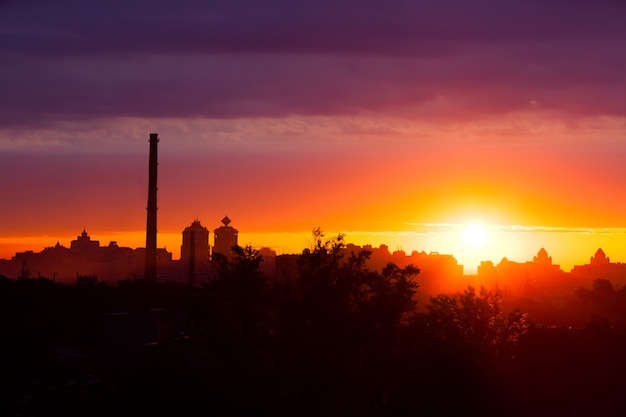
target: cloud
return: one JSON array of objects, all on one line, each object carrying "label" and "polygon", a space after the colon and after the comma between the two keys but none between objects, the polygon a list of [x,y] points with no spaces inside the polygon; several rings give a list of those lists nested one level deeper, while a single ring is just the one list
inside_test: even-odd
[{"label": "cloud", "polygon": [[305,4],[283,1],[185,2],[174,7],[167,2],[79,2],[67,0],[51,3],[9,2],[0,7],[0,60],[0,88],[3,92],[0,121],[4,126],[22,127],[113,117],[222,119],[227,118],[383,114],[425,119],[439,118],[458,119],[523,111],[560,112],[566,115],[626,115],[626,107],[620,93],[626,88],[626,58],[622,52],[626,34],[623,23],[626,7],[620,2],[511,1],[506,3],[451,1],[396,2],[362,1],[323,1]]},{"label": "cloud", "polygon": [[626,235],[626,228],[614,227],[598,227],[594,228],[588,227],[560,227],[538,226],[514,225],[496,225],[491,227],[495,230],[506,232],[523,233],[539,233],[560,234],[583,235],[593,235],[597,236],[604,235]]},{"label": "cloud", "polygon": [[[166,1],[139,1],[130,3],[124,1],[88,2],[64,0],[52,3],[44,2],[35,5],[16,2],[6,4],[3,22],[6,46],[10,49],[55,54],[123,54],[129,52],[149,53],[232,52],[303,53],[392,53],[406,55],[430,50],[423,42],[487,42],[613,40],[625,33],[622,23],[625,10],[623,3],[618,1],[585,2],[535,1],[509,1],[505,4],[488,0],[470,2],[462,1],[350,1],[324,0],[306,3],[285,0],[260,2],[252,1],[189,1],[172,4]],[[19,41],[12,44],[9,39]]]},{"label": "cloud", "polygon": [[[520,236],[520,234],[559,234],[585,236],[594,236],[600,238],[603,236],[626,236],[626,228],[622,227],[557,227],[534,225],[502,224],[492,224],[487,223],[480,225],[489,233],[510,233],[516,236]],[[376,232],[362,231],[353,231],[349,234],[357,236],[361,234],[383,236],[416,236],[460,233],[469,225],[466,223],[410,223],[406,223],[410,230],[400,231],[380,231]]]}]

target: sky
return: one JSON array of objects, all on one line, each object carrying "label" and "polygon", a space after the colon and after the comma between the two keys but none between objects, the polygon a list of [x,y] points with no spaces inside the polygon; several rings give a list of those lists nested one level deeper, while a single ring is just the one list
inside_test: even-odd
[{"label": "sky", "polygon": [[[320,226],[327,234],[344,233],[351,243],[386,244],[393,250],[451,253],[470,270],[482,260],[530,260],[542,246],[564,267],[586,263],[600,246],[612,260],[626,262],[626,27],[626,4],[623,0],[395,1],[143,1],[3,1],[0,9],[0,258],[9,258],[17,251],[68,243],[85,229],[104,245],[111,239],[131,248],[145,245],[149,133],[159,133],[158,245],[179,256],[182,230],[196,218],[212,231],[226,214],[240,233],[240,244],[272,247],[279,253],[297,253],[310,244],[311,230]],[[462,241],[463,230],[471,223],[480,224],[486,235],[485,243],[475,246]]]}]

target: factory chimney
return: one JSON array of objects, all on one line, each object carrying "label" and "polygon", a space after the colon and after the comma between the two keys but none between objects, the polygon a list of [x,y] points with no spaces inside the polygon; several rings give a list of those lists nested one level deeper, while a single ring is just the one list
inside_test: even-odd
[{"label": "factory chimney", "polygon": [[147,214],[146,239],[146,246],[145,269],[144,278],[148,280],[156,280],[157,276],[157,168],[158,164],[157,157],[157,146],[159,139],[157,133],[150,133],[149,175]]}]

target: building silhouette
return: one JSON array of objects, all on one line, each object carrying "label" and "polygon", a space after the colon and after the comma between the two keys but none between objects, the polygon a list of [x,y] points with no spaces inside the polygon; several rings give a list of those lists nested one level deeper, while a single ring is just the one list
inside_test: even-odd
[{"label": "building silhouette", "polygon": [[[16,253],[10,260],[0,259],[0,274],[12,278],[35,278],[42,277],[66,284],[90,282],[113,282],[139,279],[145,277],[146,248],[133,248],[119,246],[116,241],[112,241],[106,246],[101,246],[99,240],[95,240],[84,230],[66,247],[57,242],[54,246],[45,248],[40,252],[28,251]],[[211,263],[210,231],[196,219],[182,231],[182,240],[180,248],[180,260],[173,260],[172,253],[165,248],[156,248],[156,267],[158,267],[158,281],[172,281],[197,285],[209,280],[214,272]],[[230,220],[227,216],[222,221],[223,225],[215,230],[216,253],[221,253],[231,260],[234,255],[231,248],[237,244],[238,231],[229,225]],[[265,259],[264,270],[268,273],[273,272],[273,263],[275,259],[275,252],[268,248],[262,248],[262,255]]]},{"label": "building silhouette", "polygon": [[[209,233],[208,229],[202,225],[199,220],[195,219],[191,224],[182,231],[182,240],[180,260],[184,263],[188,263],[192,257],[192,252],[195,259],[196,265],[207,265],[210,257]],[[192,240],[193,242],[193,252],[192,249]]]},{"label": "building silhouette", "polygon": [[207,275],[209,268],[210,253],[209,236],[209,232],[207,228],[201,225],[200,220],[196,219],[182,231],[182,236],[181,255],[180,260],[182,269],[187,265],[188,284],[195,285],[196,274]]},{"label": "building silhouette", "polygon": [[371,245],[358,246],[353,244],[347,244],[343,251],[345,259],[352,253],[357,253],[364,250],[368,251],[372,254],[366,264],[370,269],[381,271],[390,262],[402,268],[412,265],[421,271],[416,278],[419,284],[418,293],[431,295],[441,293],[450,293],[462,290],[467,284],[463,274],[463,268],[452,255],[435,252],[413,251],[409,254],[402,250],[390,251],[387,245],[380,245],[377,249]]},{"label": "building silhouette", "polygon": [[571,272],[572,278],[581,283],[586,287],[590,287],[594,280],[599,279],[605,279],[611,281],[615,287],[622,287],[626,286],[626,264],[619,262],[613,264],[600,247],[591,258],[589,264],[583,265],[578,265],[574,266]]},{"label": "building silhouette", "polygon": [[[545,249],[541,248],[530,262],[517,262],[504,258],[496,265],[491,261],[482,261],[475,276],[463,275],[463,268],[452,255],[414,251],[408,254],[401,250],[391,252],[385,244],[376,248],[371,245],[358,246],[348,243],[342,251],[344,260],[352,254],[365,250],[371,252],[366,264],[369,269],[381,271],[390,261],[402,268],[412,264],[421,271],[416,279],[419,286],[417,295],[427,302],[429,296],[444,293],[452,294],[465,290],[469,284],[475,288],[498,289],[506,297],[516,298],[520,297],[535,298],[570,295],[580,287],[591,288],[595,279],[607,279],[617,288],[626,287],[626,263],[613,263],[600,247],[590,259],[588,264],[574,266],[570,273],[562,271]],[[114,282],[142,278],[145,270],[146,248],[121,247],[113,240],[106,246],[101,246],[99,240],[95,240],[84,230],[67,247],[57,242],[55,246],[47,247],[40,252],[28,251],[16,253],[10,260],[0,259],[0,274],[12,278],[46,278],[65,284],[93,284],[97,282]],[[214,255],[221,254],[231,260],[235,257],[232,247],[238,244],[238,230],[230,225],[231,221],[226,215],[222,220],[222,225],[214,230],[214,246],[210,247],[210,231],[196,218],[182,232],[182,240],[180,248],[180,260],[172,260],[172,253],[165,248],[157,248],[156,264],[159,271],[158,280],[200,285],[210,280],[215,272],[212,264],[215,260]],[[298,279],[298,254],[278,254],[270,248],[262,247],[259,252],[263,259],[262,272],[269,278],[282,283]]]},{"label": "building silhouette", "polygon": [[238,230],[230,226],[231,221],[227,215],[222,220],[222,225],[214,230],[214,242],[212,254],[220,253],[230,259],[234,257],[233,247],[238,245]]},{"label": "building silhouette", "polygon": [[[70,249],[78,253],[82,253],[88,255],[93,253],[100,248],[100,242],[96,240],[92,240],[84,228],[82,232],[75,240],[71,241],[70,245]],[[116,245],[116,242],[112,242],[110,243]]]},{"label": "building silhouette", "polygon": [[[46,248],[40,252],[29,251],[19,252],[10,260],[3,260],[0,264],[0,273],[10,277],[22,276],[21,271],[26,268],[32,278],[43,277],[67,284],[77,283],[80,277],[97,277],[98,282],[107,281],[131,280],[143,277],[146,249],[122,247],[112,240],[107,246],[100,246],[99,240],[92,240],[85,228],[76,239],[71,241],[69,249],[58,242],[54,246]],[[157,248],[157,265],[161,268],[171,268],[173,255],[164,248]]]},{"label": "building silhouette", "polygon": [[575,284],[558,264],[553,264],[552,257],[548,253],[545,248],[541,248],[532,261],[522,262],[511,261],[505,257],[496,265],[490,261],[483,261],[477,268],[477,283],[489,289],[501,289],[507,296],[524,297],[539,297],[547,295],[566,292],[571,293],[574,289]]},{"label": "building silhouette", "polygon": [[274,278],[276,274],[276,263],[277,255],[275,251],[270,247],[261,247],[259,250],[259,255],[262,257],[263,261],[261,264],[261,271],[266,277],[270,278]]},{"label": "building silhouette", "polygon": [[[360,246],[349,243],[340,251],[343,261],[347,261],[352,253],[357,254],[363,251],[368,251],[370,256],[366,263],[366,267],[379,272],[391,262],[401,268],[412,265],[420,270],[416,280],[419,286],[416,295],[418,306],[426,305],[429,296],[441,293],[452,293],[465,289],[468,283],[463,274],[463,268],[452,255],[442,254],[435,252],[430,253],[414,251],[409,255],[401,250],[391,252],[386,244],[376,248],[371,245]],[[298,263],[299,254],[282,254],[276,256],[274,260],[271,260],[274,274],[268,276],[278,282],[293,282],[298,279],[299,270]]]}]

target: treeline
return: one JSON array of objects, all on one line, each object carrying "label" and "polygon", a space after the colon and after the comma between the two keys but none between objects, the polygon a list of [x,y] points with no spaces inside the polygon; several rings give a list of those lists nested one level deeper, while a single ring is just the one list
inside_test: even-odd
[{"label": "treeline", "polygon": [[[536,326],[522,310],[503,311],[501,294],[470,288],[459,294],[433,296],[425,309],[416,310],[414,297],[419,284],[419,268],[412,266],[401,268],[389,263],[381,272],[366,269],[367,251],[342,257],[343,235],[328,238],[317,228],[313,247],[303,251],[298,260],[299,278],[292,282],[269,282],[261,272],[259,252],[250,247],[235,247],[235,260],[217,259],[214,279],[202,287],[139,281],[120,282],[115,286],[63,286],[45,279],[19,280],[0,279],[0,318],[4,340],[0,347],[3,385],[0,414],[11,415],[308,415],[312,416],[389,415],[622,415],[626,407],[620,400],[626,363],[623,353],[626,343],[624,332],[614,327],[608,317],[592,316],[584,331]],[[577,292],[582,302],[605,306],[618,317],[624,306],[621,293],[600,281],[594,288]],[[156,326],[158,344],[138,336],[147,324]],[[156,322],[146,320],[145,312],[155,312]],[[134,314],[142,320],[124,322]]]}]

